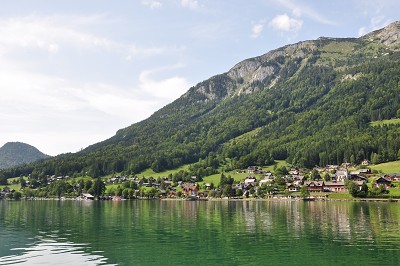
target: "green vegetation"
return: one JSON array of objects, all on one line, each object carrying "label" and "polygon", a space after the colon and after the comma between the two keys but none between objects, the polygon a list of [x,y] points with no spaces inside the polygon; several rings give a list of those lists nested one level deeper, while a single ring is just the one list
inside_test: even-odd
[{"label": "green vegetation", "polygon": [[[33,180],[41,180],[50,175],[76,177],[88,175],[96,178],[118,173],[122,175],[168,176],[174,181],[185,181],[192,176],[197,176],[197,183],[204,179],[214,182],[222,172],[229,173],[235,169],[243,169],[253,165],[274,167],[274,162],[278,160],[302,167],[312,168],[316,165],[339,164],[346,162],[358,164],[366,158],[375,164],[398,160],[400,147],[400,124],[375,122],[398,117],[400,108],[400,52],[383,46],[380,41],[368,42],[363,39],[322,39],[278,49],[265,56],[256,57],[240,63],[241,69],[249,69],[250,62],[261,67],[256,71],[264,71],[262,80],[252,79],[256,70],[240,75],[236,67],[230,72],[215,76],[192,87],[185,95],[153,114],[150,118],[120,130],[111,138],[73,154],[64,154],[51,159],[33,164],[11,168],[0,171],[0,184],[7,184],[7,178],[30,175]],[[166,172],[170,169],[181,169],[177,172]],[[383,51],[389,56],[381,56]]]},{"label": "green vegetation", "polygon": [[370,170],[375,170],[385,174],[395,173],[399,173],[400,171],[400,161],[392,161],[390,162],[384,163],[368,166],[372,169]]},{"label": "green vegetation", "polygon": [[372,126],[381,126],[381,127],[383,126],[396,125],[400,124],[400,118],[396,118],[392,119],[385,119],[387,120],[374,121],[369,124]]},{"label": "green vegetation", "polygon": [[49,156],[44,154],[34,147],[30,145],[24,143],[16,142],[9,142],[0,148],[0,169],[7,168],[19,165],[30,163],[39,160],[49,158]]},{"label": "green vegetation", "polygon": [[152,177],[156,178],[159,177],[167,177],[181,171],[188,171],[190,165],[187,164],[177,168],[176,169],[166,170],[158,173],[151,169],[150,168],[143,171],[137,174],[138,176],[142,177],[142,176],[147,178]]}]

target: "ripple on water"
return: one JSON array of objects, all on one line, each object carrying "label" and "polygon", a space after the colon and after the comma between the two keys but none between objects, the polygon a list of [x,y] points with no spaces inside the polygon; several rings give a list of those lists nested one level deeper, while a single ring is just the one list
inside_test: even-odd
[{"label": "ripple on water", "polygon": [[19,254],[6,256],[0,258],[0,265],[75,265],[113,265],[111,264],[107,264],[107,258],[99,254],[100,251],[89,253],[85,251],[87,244],[78,244],[71,242],[61,242],[54,239],[40,239],[32,244],[31,246],[11,249]]}]

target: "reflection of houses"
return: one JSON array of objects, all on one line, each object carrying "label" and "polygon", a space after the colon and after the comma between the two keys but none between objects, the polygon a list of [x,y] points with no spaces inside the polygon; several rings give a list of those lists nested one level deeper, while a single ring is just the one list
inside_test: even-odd
[{"label": "reflection of houses", "polygon": [[199,188],[197,184],[193,183],[186,183],[182,185],[182,193],[185,195],[197,195],[199,190]]},{"label": "reflection of houses", "polygon": [[305,181],[304,184],[304,186],[306,186],[308,190],[308,191],[313,192],[322,192],[324,189],[324,182],[314,181]]},{"label": "reflection of houses", "polygon": [[391,180],[385,177],[382,176],[378,178],[375,183],[375,186],[378,187],[382,186],[386,188],[390,188],[391,186]]},{"label": "reflection of houses", "polygon": [[346,191],[344,182],[324,182],[324,189],[325,191],[338,192],[342,192]]}]

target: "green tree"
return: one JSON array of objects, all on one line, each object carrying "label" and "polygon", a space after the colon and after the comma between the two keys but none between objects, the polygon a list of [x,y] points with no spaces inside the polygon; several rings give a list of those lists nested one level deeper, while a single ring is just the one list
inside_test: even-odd
[{"label": "green tree", "polygon": [[358,194],[358,197],[360,197],[364,198],[368,196],[368,191],[369,189],[366,183],[364,182],[361,187]]},{"label": "green tree", "polygon": [[300,197],[304,199],[308,198],[310,195],[310,193],[306,186],[303,185],[300,190]]},{"label": "green tree", "polygon": [[97,178],[94,182],[92,188],[93,188],[93,192],[94,196],[98,196],[103,195],[106,189],[106,186],[104,182],[99,178]]},{"label": "green tree", "polygon": [[85,191],[88,191],[91,187],[92,189],[92,185],[94,183],[90,180],[87,180],[85,183],[84,188]]},{"label": "green tree", "polygon": [[155,198],[157,196],[158,192],[158,190],[156,188],[152,187],[148,192],[148,198]]},{"label": "green tree", "polygon": [[232,191],[232,185],[228,184],[226,184],[225,186],[224,184],[223,193],[226,197],[230,198]]},{"label": "green tree", "polygon": [[21,188],[25,188],[26,186],[26,179],[25,181],[24,177],[21,176],[19,179],[19,182],[21,186]]},{"label": "green tree", "polygon": [[17,200],[21,199],[22,195],[21,192],[16,191],[13,193],[13,197],[16,201]]},{"label": "green tree", "polygon": [[316,169],[313,169],[310,174],[310,179],[313,180],[319,180],[321,177],[319,173]]},{"label": "green tree", "polygon": [[278,167],[275,171],[275,174],[280,177],[283,176],[287,175],[288,173],[288,169],[284,166],[280,166],[282,167]]}]

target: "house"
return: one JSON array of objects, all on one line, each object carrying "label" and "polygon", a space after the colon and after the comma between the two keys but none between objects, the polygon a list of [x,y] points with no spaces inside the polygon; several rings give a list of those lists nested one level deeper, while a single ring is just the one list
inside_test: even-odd
[{"label": "house", "polygon": [[15,192],[15,190],[10,188],[6,186],[6,187],[3,188],[0,192],[0,198],[4,198],[5,197],[9,194],[11,194]]},{"label": "house", "polygon": [[90,200],[94,200],[94,196],[88,193],[83,193],[82,196],[83,199]]},{"label": "house", "polygon": [[171,186],[172,186],[173,182],[168,180],[164,180],[163,183],[164,181],[164,186],[168,187]]},{"label": "house", "polygon": [[289,173],[291,175],[298,175],[299,173],[300,172],[296,169],[292,169],[294,170],[290,170]]},{"label": "house", "polygon": [[212,185],[211,183],[207,183],[204,185],[206,190],[211,190],[213,186]]},{"label": "house", "polygon": [[296,192],[300,190],[299,186],[298,186],[294,184],[289,184],[287,188],[289,191]]},{"label": "house", "polygon": [[339,169],[339,165],[327,165],[326,168],[328,171],[334,170],[338,170]]},{"label": "house", "polygon": [[259,181],[259,186],[261,186],[265,184],[271,183],[273,179],[270,179],[266,177],[265,178]]},{"label": "house", "polygon": [[316,181],[305,181],[304,184],[304,186],[306,186],[308,190],[308,191],[313,192],[323,192],[324,188],[324,182]]},{"label": "house", "polygon": [[352,181],[355,183],[359,190],[362,190],[362,187],[365,182],[366,181]]},{"label": "house", "polygon": [[343,181],[339,182],[324,182],[324,191],[337,192],[345,192],[346,190],[345,185]]},{"label": "house", "polygon": [[365,159],[365,161],[364,159],[361,163],[361,165],[366,166],[370,165],[372,163],[370,161]]},{"label": "house", "polygon": [[391,186],[391,180],[383,176],[382,176],[378,178],[375,182],[374,186],[377,187],[384,186],[386,188],[390,188]]},{"label": "house", "polygon": [[204,198],[204,199],[208,197],[208,192],[199,192],[198,195],[199,198]]},{"label": "house", "polygon": [[336,172],[335,179],[335,180],[339,182],[344,181],[348,179],[348,171],[346,170],[339,170]]},{"label": "house", "polygon": [[367,178],[363,176],[359,175],[350,175],[349,178],[349,180],[356,181],[360,181],[367,182]]},{"label": "house", "polygon": [[171,198],[175,198],[179,195],[178,194],[176,190],[169,190],[167,194],[167,197]]},{"label": "house", "polygon": [[237,190],[238,189],[244,190],[243,189],[245,188],[245,184],[243,182],[239,182],[239,183],[233,186],[233,189]]},{"label": "house", "polygon": [[357,175],[364,174],[368,174],[370,173],[370,169],[357,169],[359,170],[352,171],[351,170],[350,175]]},{"label": "house", "polygon": [[382,177],[384,177],[392,181],[393,183],[393,181],[396,182],[400,182],[400,174],[387,174]]},{"label": "house", "polygon": [[196,195],[198,194],[199,188],[197,184],[193,183],[186,183],[182,185],[182,193],[187,196]]},{"label": "house", "polygon": [[244,181],[245,185],[246,186],[250,184],[255,185],[257,183],[257,179],[256,178],[252,176],[248,176]]}]

